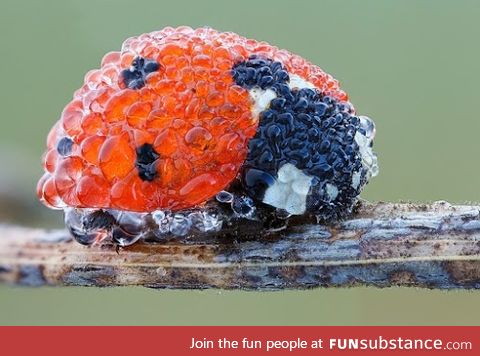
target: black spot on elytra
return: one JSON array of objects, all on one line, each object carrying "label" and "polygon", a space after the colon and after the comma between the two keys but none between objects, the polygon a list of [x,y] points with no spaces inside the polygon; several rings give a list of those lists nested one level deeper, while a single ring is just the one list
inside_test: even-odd
[{"label": "black spot on elytra", "polygon": [[132,62],[131,67],[122,71],[120,75],[124,83],[128,88],[133,89],[138,89],[142,88],[145,84],[147,75],[158,70],[160,66],[156,61],[149,59],[141,57],[136,57]]},{"label": "black spot on elytra", "polygon": [[[277,96],[270,103],[269,107],[260,114],[259,124],[255,137],[249,141],[249,149],[242,177],[242,183],[245,190],[250,196],[261,201],[267,188],[273,184],[281,167],[288,162],[312,178],[312,182],[307,200],[307,210],[315,213],[325,219],[335,218],[343,215],[350,210],[366,180],[366,171],[362,166],[358,146],[354,139],[355,133],[361,131],[359,119],[353,113],[352,107],[348,104],[339,102],[313,88],[289,88],[290,75],[282,64],[270,59],[253,56],[247,60],[236,64],[232,69],[232,75],[236,84],[248,89],[257,88],[273,90]],[[330,201],[325,189],[327,183],[336,186],[339,192],[334,200]],[[361,172],[361,181],[357,189],[352,188],[352,176],[355,171]]]},{"label": "black spot on elytra", "polygon": [[73,145],[73,140],[68,137],[64,137],[58,142],[57,147],[57,152],[62,156],[69,156],[71,153]]},{"label": "black spot on elytra", "polygon": [[137,154],[135,165],[138,171],[140,178],[145,181],[153,181],[158,174],[156,167],[157,160],[160,156],[154,149],[151,144],[146,143],[136,149],[136,156]]}]

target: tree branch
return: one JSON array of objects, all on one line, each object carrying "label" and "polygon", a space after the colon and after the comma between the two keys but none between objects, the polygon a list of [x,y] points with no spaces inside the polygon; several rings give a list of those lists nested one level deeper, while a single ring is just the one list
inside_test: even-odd
[{"label": "tree branch", "polygon": [[226,236],[197,236],[161,244],[141,242],[117,251],[113,245],[87,247],[76,244],[64,230],[49,231],[0,225],[0,282],[23,285],[127,286],[131,285],[158,288],[186,288],[191,289],[212,288],[266,290],[272,289],[351,286],[364,285],[387,287],[396,285],[446,289],[459,288],[480,288],[480,206],[453,206],[443,201],[431,204],[361,203],[351,219],[328,226],[309,223],[301,220],[293,221],[283,231],[254,231],[246,225],[237,227],[234,235],[231,230]]}]

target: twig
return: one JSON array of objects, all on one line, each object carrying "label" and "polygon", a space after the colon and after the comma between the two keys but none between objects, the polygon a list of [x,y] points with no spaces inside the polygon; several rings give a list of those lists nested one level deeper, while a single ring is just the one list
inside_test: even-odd
[{"label": "twig", "polygon": [[351,219],[328,226],[296,221],[285,230],[266,236],[259,230],[253,240],[250,232],[243,234],[241,228],[235,238],[217,237],[204,238],[194,237],[180,241],[164,243],[138,243],[117,253],[113,245],[85,247],[73,242],[64,230],[48,231],[0,225],[0,281],[13,284],[36,286],[45,285],[118,286],[136,285],[157,288],[186,288],[190,289],[213,288],[266,290],[273,289],[372,285],[377,287],[408,286],[449,289],[456,288],[480,288],[480,206],[453,206],[443,201],[431,204],[362,203]]}]

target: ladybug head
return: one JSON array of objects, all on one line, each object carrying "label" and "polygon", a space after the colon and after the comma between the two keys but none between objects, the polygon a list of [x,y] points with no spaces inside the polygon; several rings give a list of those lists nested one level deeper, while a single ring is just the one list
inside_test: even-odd
[{"label": "ladybug head", "polygon": [[369,178],[377,173],[376,157],[372,151],[372,144],[375,131],[373,121],[364,116],[355,116],[353,108],[349,103],[324,94],[306,79],[289,72],[281,62],[253,55],[247,60],[236,64],[233,70],[233,77],[237,84],[247,89],[254,101],[253,108],[259,114],[259,126],[255,135],[249,142],[248,153],[242,175],[242,180],[245,190],[255,199],[291,214],[297,215],[309,212],[322,215],[326,218],[340,216],[348,212],[363,186]]}]

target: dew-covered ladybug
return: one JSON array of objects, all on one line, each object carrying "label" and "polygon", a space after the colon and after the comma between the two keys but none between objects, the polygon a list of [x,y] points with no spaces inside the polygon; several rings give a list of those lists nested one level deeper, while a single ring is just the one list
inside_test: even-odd
[{"label": "dew-covered ladybug", "polygon": [[87,73],[81,88],[77,90],[48,136],[44,161],[45,173],[38,183],[38,196],[48,207],[65,210],[66,225],[79,243],[88,244],[110,238],[120,245],[127,245],[150,234],[160,238],[170,235],[184,236],[195,231],[219,231],[223,222],[220,212],[226,206],[235,218],[256,220],[259,209],[269,209],[281,216],[312,214],[323,220],[336,219],[349,214],[360,192],[369,179],[378,173],[377,160],[372,148],[375,131],[373,122],[365,116],[357,116],[347,96],[334,78],[301,57],[263,42],[245,38],[230,32],[219,32],[209,28],[167,27],[162,30],[126,39],[120,52],[110,52],[104,56],[100,68]]}]

